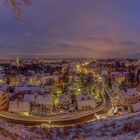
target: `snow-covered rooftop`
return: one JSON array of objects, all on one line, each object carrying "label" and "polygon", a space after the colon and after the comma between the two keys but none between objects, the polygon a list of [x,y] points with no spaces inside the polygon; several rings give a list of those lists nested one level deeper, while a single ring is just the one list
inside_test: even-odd
[{"label": "snow-covered rooftop", "polygon": [[130,88],[125,91],[124,89],[122,92],[123,96],[127,98],[130,98],[135,96],[139,96],[140,95],[136,88]]},{"label": "snow-covered rooftop", "polygon": [[77,100],[80,100],[78,101],[83,100],[90,100],[94,99],[94,95],[86,94],[82,94],[77,96]]},{"label": "snow-covered rooftop", "polygon": [[46,95],[37,95],[29,94],[25,94],[24,97],[24,101],[31,102],[33,102],[37,104],[53,104],[54,99],[53,95],[50,94]]}]

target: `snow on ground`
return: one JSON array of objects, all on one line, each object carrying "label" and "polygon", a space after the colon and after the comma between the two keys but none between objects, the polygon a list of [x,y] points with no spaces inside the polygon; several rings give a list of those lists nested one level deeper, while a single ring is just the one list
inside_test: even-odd
[{"label": "snow on ground", "polygon": [[125,116],[112,118],[103,120],[97,120],[99,121],[89,123],[81,124],[70,126],[63,128],[42,128],[30,126],[26,126],[19,124],[14,124],[5,122],[1,122],[0,125],[0,140],[30,140],[28,139],[35,140],[140,140],[140,112],[138,113],[137,113]]}]

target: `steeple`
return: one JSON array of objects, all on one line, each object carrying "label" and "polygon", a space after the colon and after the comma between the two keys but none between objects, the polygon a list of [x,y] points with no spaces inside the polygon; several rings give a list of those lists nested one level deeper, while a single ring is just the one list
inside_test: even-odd
[{"label": "steeple", "polygon": [[19,58],[17,56],[16,61],[17,66],[19,66]]}]

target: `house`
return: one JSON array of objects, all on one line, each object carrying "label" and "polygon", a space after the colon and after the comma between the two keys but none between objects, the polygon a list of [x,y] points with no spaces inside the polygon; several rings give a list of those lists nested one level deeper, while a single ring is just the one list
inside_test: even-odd
[{"label": "house", "polygon": [[48,86],[44,86],[44,90],[47,91],[56,91],[57,89],[57,87],[53,85],[46,85]]},{"label": "house", "polygon": [[47,95],[37,95],[36,98],[35,103],[41,105],[45,106],[46,107],[52,111],[53,111],[54,99],[53,95],[49,94]]},{"label": "house", "polygon": [[131,106],[133,112],[135,112],[140,111],[140,102],[138,102],[134,104]]},{"label": "house", "polygon": [[35,95],[31,94],[26,94],[25,93],[24,98],[23,100],[27,102],[32,103],[36,105],[37,105],[48,108],[48,109],[52,111],[53,109],[54,102],[54,98],[53,95],[49,94],[45,95],[39,95],[33,94]]},{"label": "house", "polygon": [[130,105],[128,104],[132,104],[138,102],[140,98],[140,94],[137,90],[136,88],[128,88],[130,89],[123,90],[122,89],[118,95],[118,99],[119,98],[121,104],[125,106]]},{"label": "house", "polygon": [[89,94],[82,94],[77,96],[78,110],[89,109],[95,108],[96,106],[96,102],[94,96]]},{"label": "house", "polygon": [[24,102],[18,101],[10,101],[9,103],[9,107],[8,111],[11,112],[20,113],[24,112],[28,112],[29,114],[31,107],[29,102],[26,102],[22,101]]},{"label": "house", "polygon": [[31,103],[35,102],[35,99],[37,95],[30,94],[26,94],[25,93],[24,98],[23,100],[27,102]]},{"label": "house", "polygon": [[45,74],[41,74],[39,75],[41,83],[45,83],[49,81],[53,81],[54,83],[58,82],[59,78],[57,75],[49,75]]},{"label": "house", "polygon": [[108,75],[108,70],[104,69],[101,71],[101,75]]},{"label": "house", "polygon": [[39,92],[44,93],[45,90],[44,87],[40,86],[33,86],[28,84],[24,82],[22,83],[21,83],[16,86],[15,87],[15,91],[18,92],[26,92],[31,91],[32,93]]},{"label": "house", "polygon": [[71,103],[71,95],[69,94],[61,94],[59,97],[59,104],[61,105],[62,104]]},{"label": "house", "polygon": [[116,72],[112,72],[111,75],[112,78],[119,83],[123,83],[121,82],[128,80],[128,72],[122,72],[124,73]]},{"label": "house", "polygon": [[121,106],[124,110],[125,111],[129,111],[130,109],[130,113],[134,108],[132,108],[136,106],[134,105],[140,102],[140,94],[137,90],[136,88],[130,88],[128,89],[127,89],[119,91],[118,96],[117,94],[118,101]]}]

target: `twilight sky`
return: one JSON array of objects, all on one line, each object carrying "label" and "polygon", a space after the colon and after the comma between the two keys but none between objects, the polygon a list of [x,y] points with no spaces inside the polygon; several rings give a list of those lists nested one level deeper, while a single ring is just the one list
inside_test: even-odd
[{"label": "twilight sky", "polygon": [[32,55],[30,56],[38,55],[42,55],[58,57],[62,56],[63,57],[140,57],[140,0],[33,0],[33,3],[31,7],[25,7],[24,10],[26,16],[26,20],[22,22],[17,21],[13,16],[11,10],[4,6],[4,0],[0,0],[0,56],[7,56]]}]

